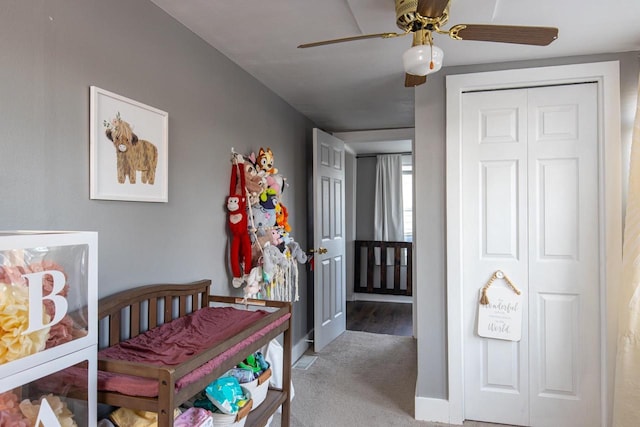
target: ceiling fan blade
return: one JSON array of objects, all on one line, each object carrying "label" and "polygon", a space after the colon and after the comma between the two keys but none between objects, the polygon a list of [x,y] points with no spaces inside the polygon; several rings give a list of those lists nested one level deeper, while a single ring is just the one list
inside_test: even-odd
[{"label": "ceiling fan blade", "polygon": [[408,32],[404,33],[383,33],[362,35],[336,39],[321,41],[299,45],[298,48],[307,48],[339,43],[346,42],[361,40],[365,39],[380,38],[392,38],[406,35]]},{"label": "ceiling fan blade", "polygon": [[406,73],[405,76],[405,87],[414,87],[425,83],[427,79],[426,76],[419,76]]},{"label": "ceiling fan blade", "polygon": [[418,0],[417,7],[416,11],[423,17],[436,18],[442,16],[448,5],[451,0]]},{"label": "ceiling fan blade", "polygon": [[538,27],[516,26],[461,24],[453,27],[449,30],[449,34],[453,39],[483,41],[509,43],[533,45],[544,46],[548,45],[556,39],[558,35],[558,29],[553,27]]}]

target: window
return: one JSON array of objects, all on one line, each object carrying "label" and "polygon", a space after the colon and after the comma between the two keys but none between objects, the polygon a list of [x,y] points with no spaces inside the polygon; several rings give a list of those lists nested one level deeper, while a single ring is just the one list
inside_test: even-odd
[{"label": "window", "polygon": [[403,164],[402,168],[403,170],[402,180],[403,202],[403,216],[404,236],[404,240],[408,242],[412,241],[413,230],[412,229],[413,205],[413,188],[412,182],[413,176],[411,164]]}]

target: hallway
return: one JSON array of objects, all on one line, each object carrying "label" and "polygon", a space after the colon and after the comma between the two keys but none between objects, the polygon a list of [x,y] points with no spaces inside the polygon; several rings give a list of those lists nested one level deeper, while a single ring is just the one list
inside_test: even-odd
[{"label": "hallway", "polygon": [[412,315],[412,304],[406,303],[374,302],[362,301],[347,301],[347,330],[402,336],[413,336]]}]

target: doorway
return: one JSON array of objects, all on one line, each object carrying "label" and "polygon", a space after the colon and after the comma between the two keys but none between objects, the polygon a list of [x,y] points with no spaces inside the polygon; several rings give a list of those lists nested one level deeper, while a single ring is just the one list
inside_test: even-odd
[{"label": "doorway", "polygon": [[[620,220],[621,210],[619,172],[619,130],[607,124],[619,123],[614,106],[619,105],[617,63],[599,63],[525,70],[515,70],[448,77],[447,194],[448,309],[450,416],[452,422],[459,423],[470,417],[482,417],[474,405],[483,399],[473,394],[473,389],[492,390],[517,401],[507,403],[488,397],[484,405],[503,405],[510,410],[489,412],[487,421],[507,422],[522,425],[584,425],[579,416],[590,414],[589,425],[596,419],[606,426],[611,367],[611,343],[609,339],[614,324],[613,315],[606,304],[614,292],[613,284],[619,276]],[[474,279],[479,280],[476,290],[483,286],[482,272],[466,264],[473,249],[462,243],[472,233],[482,243],[474,254],[510,265],[506,256],[490,256],[496,246],[487,247],[485,236],[489,207],[474,206],[483,217],[482,227],[465,231],[463,225],[469,216],[469,203],[465,201],[464,97],[469,88],[484,90],[547,86],[592,82],[595,111],[591,121],[596,121],[594,179],[590,185],[590,193],[595,200],[591,219],[597,242],[590,263],[596,263],[596,271],[591,273],[595,288],[587,299],[572,290],[535,290],[537,269],[532,267],[527,238],[534,241],[553,236],[531,226],[529,220],[522,222],[521,215],[530,216],[538,223],[549,213],[539,209],[540,203],[552,203],[554,190],[566,188],[568,180],[560,180],[557,187],[548,187],[550,200],[532,200],[533,206],[529,206],[530,195],[529,174],[513,180],[508,192],[494,201],[505,208],[512,194],[524,202],[499,211],[503,218],[510,216],[522,229],[505,227],[499,241],[516,249],[514,261],[523,261],[521,265],[512,264],[530,300],[525,299],[523,322],[523,342],[517,344],[482,340],[472,334],[477,306],[468,284]],[[486,159],[485,166],[506,166],[493,170],[497,186],[506,183],[497,175],[529,169],[540,171],[546,160],[560,159],[546,171],[552,176],[556,165],[569,166],[569,155],[545,154],[532,162],[526,157],[513,164],[510,172],[507,163]],[[563,410],[538,404],[551,395],[566,403],[580,401],[573,410],[574,417],[565,422],[558,418]],[[469,359],[463,356],[477,344],[483,363],[477,366],[475,380],[467,377]],[[581,229],[562,251],[579,260],[588,254],[573,244],[584,239]],[[594,355],[595,376],[582,371],[583,363],[577,362],[586,346]],[[585,337],[579,321],[592,315],[595,321],[592,333]],[[543,322],[562,318],[561,334],[554,335]],[[559,274],[565,284],[580,277],[571,271]],[[494,356],[503,360],[499,363],[505,369],[489,371]],[[599,386],[595,394],[586,393],[581,387],[590,386],[592,380]],[[566,223],[576,231],[575,223],[581,224],[588,219],[574,217]],[[575,369],[559,378],[553,369],[561,367]],[[502,419],[495,414],[511,411],[516,418]],[[560,358],[561,348],[569,348],[572,358]],[[532,185],[539,190],[541,174],[534,175]],[[562,220],[567,212],[563,211],[549,221]],[[537,259],[542,252],[535,246],[531,255]],[[496,106],[492,111],[500,114],[508,111]],[[545,268],[554,264],[559,259],[548,259]],[[569,203],[569,199],[559,198],[556,203]],[[575,167],[574,184],[580,179]],[[555,106],[571,104],[562,100]],[[528,148],[523,148],[524,155],[529,157]],[[497,134],[485,133],[489,138]],[[586,411],[595,406],[595,411]]]},{"label": "doorway", "polygon": [[[394,332],[400,335],[415,336],[415,317],[414,300],[413,296],[355,292],[355,255],[356,240],[374,240],[374,222],[373,207],[375,196],[376,154],[403,154],[403,173],[409,170],[411,182],[413,182],[412,167],[414,128],[382,130],[347,132],[341,132],[333,134],[343,140],[347,151],[346,170],[346,199],[347,269],[347,329],[389,334]],[[389,274],[388,287],[394,287],[393,267],[389,266],[387,270]],[[405,233],[412,234],[413,218],[404,228]],[[403,269],[400,279],[404,287],[406,273]],[[362,280],[366,280],[366,268]],[[413,206],[409,218],[412,218]],[[381,285],[377,281],[374,286]],[[409,334],[407,328],[412,329]]]}]

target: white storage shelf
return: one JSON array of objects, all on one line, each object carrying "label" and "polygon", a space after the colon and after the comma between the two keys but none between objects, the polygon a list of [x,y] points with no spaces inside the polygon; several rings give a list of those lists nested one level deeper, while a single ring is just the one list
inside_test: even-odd
[{"label": "white storage shelf", "polygon": [[[44,425],[57,425],[49,418],[56,409],[47,410],[47,404],[40,405],[40,397],[52,394],[52,402],[71,411],[78,426],[95,424],[96,413],[97,295],[97,232],[0,232],[0,401],[26,402],[21,406],[32,412],[28,401],[36,403],[36,413]],[[70,367],[79,364],[88,367],[86,389],[74,390],[52,381],[50,376]],[[1,406],[0,416],[20,416],[17,408],[10,409],[13,413],[1,413],[9,410]]]}]

